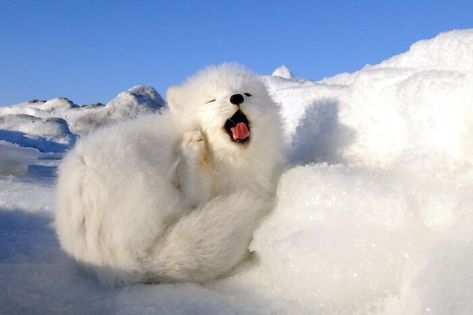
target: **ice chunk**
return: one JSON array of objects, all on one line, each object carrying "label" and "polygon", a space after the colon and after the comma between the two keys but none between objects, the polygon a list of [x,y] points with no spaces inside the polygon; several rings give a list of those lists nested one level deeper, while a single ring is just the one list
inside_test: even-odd
[{"label": "ice chunk", "polygon": [[281,65],[281,66],[274,70],[272,74],[273,76],[277,76],[286,79],[292,79],[293,77],[292,73],[290,71],[285,65]]}]

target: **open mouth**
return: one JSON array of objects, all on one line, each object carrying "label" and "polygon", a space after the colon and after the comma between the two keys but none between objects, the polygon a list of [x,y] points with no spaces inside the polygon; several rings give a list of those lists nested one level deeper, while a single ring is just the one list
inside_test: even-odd
[{"label": "open mouth", "polygon": [[236,113],[225,122],[224,128],[229,135],[232,141],[234,142],[243,144],[248,142],[250,138],[250,129],[249,122],[245,114],[239,109]]}]

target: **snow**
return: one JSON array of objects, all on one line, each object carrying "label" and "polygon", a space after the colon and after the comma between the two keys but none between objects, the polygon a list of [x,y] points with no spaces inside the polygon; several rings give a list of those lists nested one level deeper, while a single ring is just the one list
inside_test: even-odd
[{"label": "snow", "polygon": [[292,79],[293,77],[292,73],[291,72],[285,65],[281,65],[281,66],[274,70],[272,74],[274,76],[278,76],[285,79]]},{"label": "snow", "polygon": [[28,165],[33,164],[37,160],[38,152],[37,150],[29,148],[23,149],[16,145],[2,140],[0,140],[0,175],[12,175],[21,176],[26,174],[28,169]]},{"label": "snow", "polygon": [[[416,43],[406,52],[376,65],[369,65],[354,73],[345,73],[316,82],[278,74],[263,77],[274,99],[280,104],[289,154],[287,167],[279,183],[277,206],[256,232],[250,248],[254,253],[251,259],[237,268],[227,277],[207,284],[145,285],[111,288],[103,287],[82,273],[60,250],[51,225],[55,169],[63,152],[74,143],[59,139],[87,133],[103,125],[161,109],[164,101],[147,88],[129,89],[104,106],[78,106],[63,99],[25,103],[0,109],[0,264],[0,314],[32,313],[207,314],[373,314],[382,315],[407,314],[473,314],[473,54],[473,30],[456,30]],[[54,116],[67,122],[69,133],[57,120],[50,121]]]},{"label": "snow", "polygon": [[92,108],[79,115],[75,115],[70,117],[72,128],[77,134],[83,135],[95,130],[100,127],[104,126],[127,119],[135,118],[137,115],[151,113],[159,110],[164,107],[165,103],[159,94],[152,87],[144,86],[137,86],[125,92],[122,92],[105,106]]},{"label": "snow", "polygon": [[55,117],[51,118],[41,118],[25,114],[12,114],[8,115],[0,116],[0,130],[12,132],[10,134],[19,133],[26,134],[31,138],[44,138],[59,144],[72,145],[75,140],[75,136],[70,131],[67,123],[64,119]]},{"label": "snow", "polygon": [[[36,121],[36,125],[43,121],[51,122],[52,119],[57,122],[61,119],[67,123],[68,128],[63,130],[63,135],[66,136],[71,132],[75,135],[83,135],[105,126],[128,119],[133,119],[138,115],[150,113],[161,110],[165,105],[164,101],[154,88],[147,86],[136,86],[126,91],[121,93],[105,105],[100,104],[79,106],[66,98],[57,98],[45,101],[43,100],[34,100],[24,103],[0,108],[0,116],[5,120],[10,121],[14,119],[19,120],[21,117],[25,122],[15,122],[15,131],[23,131],[28,128],[26,124],[31,125]],[[47,132],[47,126],[39,126],[37,132],[25,131],[30,134],[36,135],[41,132]],[[2,120],[0,120],[0,129],[12,130],[12,127],[4,128]]]}]

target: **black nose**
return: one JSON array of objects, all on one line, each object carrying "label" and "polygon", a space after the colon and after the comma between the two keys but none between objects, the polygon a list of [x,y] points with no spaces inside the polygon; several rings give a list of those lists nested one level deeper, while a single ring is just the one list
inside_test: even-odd
[{"label": "black nose", "polygon": [[240,94],[235,94],[230,97],[230,101],[232,104],[239,105],[244,102],[244,99],[242,95]]}]

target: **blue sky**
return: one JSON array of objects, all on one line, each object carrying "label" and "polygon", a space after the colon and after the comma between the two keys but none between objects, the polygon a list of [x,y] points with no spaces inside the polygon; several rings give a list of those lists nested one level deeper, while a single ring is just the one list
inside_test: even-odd
[{"label": "blue sky", "polygon": [[138,84],[152,85],[164,96],[169,85],[178,83],[197,70],[207,65],[229,61],[239,62],[261,74],[268,74],[281,64],[288,66],[295,75],[316,80],[342,72],[356,71],[368,63],[374,64],[406,50],[414,42],[452,29],[473,27],[473,0],[429,1],[424,0],[408,1],[245,1],[142,1],[14,0],[0,0],[0,105],[14,104],[29,99],[65,96],[80,104],[108,101],[118,93]]}]

